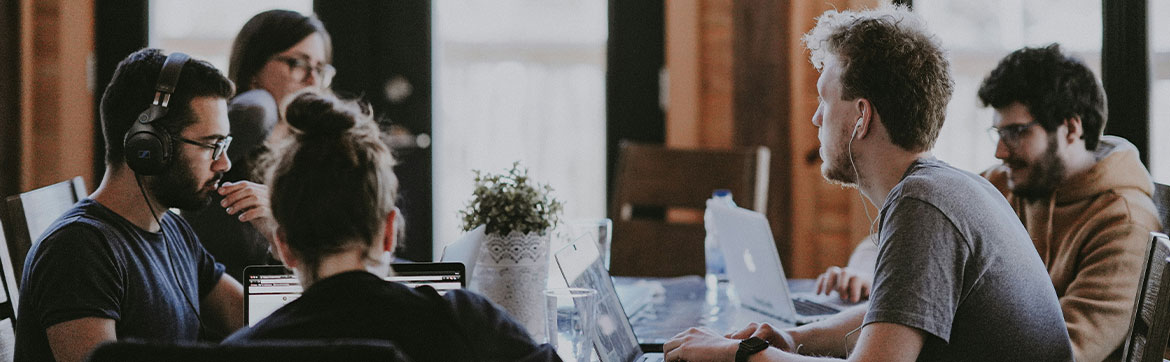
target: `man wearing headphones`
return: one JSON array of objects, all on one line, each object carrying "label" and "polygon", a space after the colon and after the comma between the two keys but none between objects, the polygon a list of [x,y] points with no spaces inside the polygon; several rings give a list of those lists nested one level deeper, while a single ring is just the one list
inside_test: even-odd
[{"label": "man wearing headphones", "polygon": [[223,173],[231,167],[225,152],[230,143],[226,100],[233,95],[233,84],[211,65],[176,52],[168,56],[156,49],[144,49],[132,54],[119,65],[101,100],[101,117],[106,146],[106,170],[98,189],[55,222],[31,249],[25,262],[16,330],[16,361],[80,361],[100,343],[122,338],[168,341],[193,341],[202,336],[226,335],[242,326],[242,288],[203,248],[187,223],[168,208],[192,209],[206,206]]}]

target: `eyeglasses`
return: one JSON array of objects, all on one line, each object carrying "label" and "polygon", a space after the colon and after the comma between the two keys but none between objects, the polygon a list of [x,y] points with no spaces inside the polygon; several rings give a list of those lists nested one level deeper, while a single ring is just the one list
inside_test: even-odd
[{"label": "eyeglasses", "polygon": [[180,137],[175,137],[180,141],[189,144],[213,150],[212,157],[212,161],[218,161],[226,151],[230,145],[232,140],[232,136],[228,136],[214,143],[204,143]]},{"label": "eyeglasses", "polygon": [[1034,121],[1026,124],[1015,124],[998,127],[992,127],[988,128],[988,134],[991,140],[994,144],[998,144],[1002,140],[1006,146],[1013,147],[1017,146],[1024,133],[1034,126],[1040,124],[1039,121]]},{"label": "eyeglasses", "polygon": [[274,56],[273,60],[279,61],[288,65],[294,76],[300,82],[304,82],[310,73],[314,74],[320,81],[321,87],[327,87],[335,73],[335,69],[332,65],[321,62],[314,65],[307,58],[295,56]]}]

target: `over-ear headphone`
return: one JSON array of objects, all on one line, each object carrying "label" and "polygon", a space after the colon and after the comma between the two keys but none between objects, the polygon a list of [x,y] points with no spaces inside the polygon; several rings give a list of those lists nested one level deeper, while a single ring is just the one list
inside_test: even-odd
[{"label": "over-ear headphone", "polygon": [[167,57],[160,71],[155,89],[156,91],[151,105],[138,116],[129,129],[124,138],[124,158],[129,167],[139,175],[157,175],[166,170],[171,164],[173,153],[171,136],[168,132],[151,124],[167,116],[170,99],[174,93],[182,69],[189,59],[188,55],[178,52],[173,52]]}]

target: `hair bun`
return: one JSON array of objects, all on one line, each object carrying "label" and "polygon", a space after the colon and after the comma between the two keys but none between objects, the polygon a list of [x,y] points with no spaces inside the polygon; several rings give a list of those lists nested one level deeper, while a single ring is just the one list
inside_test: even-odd
[{"label": "hair bun", "polygon": [[345,102],[339,102],[335,96],[314,92],[305,92],[295,96],[287,106],[286,111],[286,120],[290,125],[307,136],[334,136],[339,135],[352,128],[358,119],[366,115],[365,109],[350,106]]}]

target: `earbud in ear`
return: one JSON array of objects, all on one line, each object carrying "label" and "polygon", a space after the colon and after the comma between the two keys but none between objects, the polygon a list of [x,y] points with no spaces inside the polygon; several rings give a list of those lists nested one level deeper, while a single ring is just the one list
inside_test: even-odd
[{"label": "earbud in ear", "polygon": [[863,117],[859,117],[856,124],[855,125],[855,129],[861,126],[861,125],[863,121]]}]

